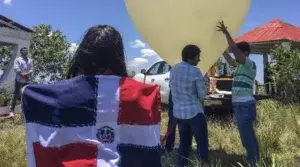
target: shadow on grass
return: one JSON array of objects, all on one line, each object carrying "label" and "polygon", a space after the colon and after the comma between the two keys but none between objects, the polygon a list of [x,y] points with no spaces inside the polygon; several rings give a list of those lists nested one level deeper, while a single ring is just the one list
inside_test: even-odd
[{"label": "shadow on grass", "polygon": [[[222,150],[210,150],[209,152],[209,156],[210,166],[215,167],[222,167],[243,166],[247,166],[246,160],[245,162],[246,157],[243,155],[230,154]],[[175,149],[175,150],[169,153],[164,153],[163,156],[163,166],[166,167],[174,167],[176,166],[177,158],[177,149]],[[196,155],[196,151],[197,150],[193,149],[190,154],[189,159],[188,157],[189,165],[189,166],[194,167],[200,167],[199,162],[197,159]]]},{"label": "shadow on grass", "polygon": [[210,150],[209,153],[210,160],[211,164],[211,166],[221,166],[223,167],[240,166],[240,163],[243,166],[247,166],[247,164],[245,160],[247,158],[244,155],[230,154],[222,150]]},{"label": "shadow on grass", "polygon": [[[248,167],[249,165],[246,160],[247,157],[245,155],[241,155],[228,153],[226,151],[222,150],[209,150],[209,163],[210,161],[209,167]],[[162,164],[163,162],[163,167],[173,167],[177,166],[177,150],[179,150],[175,148],[175,150],[169,153],[164,153],[163,155],[163,159]],[[190,167],[201,167],[197,158],[195,149],[192,149],[192,150],[188,158],[189,164]],[[265,158],[260,162],[263,163],[259,166],[265,166],[263,167],[271,166],[272,162],[270,158]]]}]

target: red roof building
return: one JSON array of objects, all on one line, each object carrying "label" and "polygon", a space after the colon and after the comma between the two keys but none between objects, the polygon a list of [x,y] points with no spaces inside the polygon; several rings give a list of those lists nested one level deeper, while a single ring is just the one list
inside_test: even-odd
[{"label": "red roof building", "polygon": [[300,27],[297,27],[293,25],[286,23],[278,19],[275,19],[267,23],[256,28],[236,38],[235,37],[235,42],[239,42],[244,41],[249,42],[251,45],[252,50],[254,54],[263,54],[267,52],[277,44],[279,44],[283,42],[291,42],[294,47],[300,48]]},{"label": "red roof building", "polygon": [[251,43],[264,42],[274,41],[281,40],[295,41],[300,42],[300,28],[287,23],[285,23],[278,19],[275,19],[270,22],[266,24],[256,28],[235,39],[236,42],[246,41]]},{"label": "red roof building", "polygon": [[[252,30],[236,38],[235,37],[235,42],[239,42],[244,41],[248,42],[251,46],[251,54],[262,54],[263,56],[263,66],[264,71],[267,71],[268,64],[268,55],[271,49],[278,45],[282,44],[284,42],[290,42],[292,48],[300,48],[300,27],[295,26],[284,22],[278,19],[275,19],[271,21]],[[269,95],[270,89],[271,88],[266,86],[269,84],[267,79],[269,75],[264,72],[264,81],[266,94]]]}]

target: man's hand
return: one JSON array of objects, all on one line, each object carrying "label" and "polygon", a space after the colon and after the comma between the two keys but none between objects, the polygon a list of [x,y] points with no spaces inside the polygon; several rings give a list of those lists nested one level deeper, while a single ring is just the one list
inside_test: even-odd
[{"label": "man's hand", "polygon": [[28,78],[29,74],[30,73],[24,72],[20,74],[22,75],[21,76],[24,78]]},{"label": "man's hand", "polygon": [[229,33],[226,26],[225,25],[223,21],[221,21],[220,23],[219,21],[219,26],[217,26],[218,30],[216,30],[224,33],[222,34],[228,35]]},{"label": "man's hand", "polygon": [[[237,46],[227,29],[227,28],[224,23],[223,21],[219,22],[219,26],[217,26],[218,30],[216,30],[222,32],[225,36],[227,40],[227,42],[230,48],[234,55],[236,60],[241,63],[244,63],[245,61],[245,57],[244,55]],[[228,58],[230,58],[229,54],[228,54],[225,52],[222,54]],[[233,63],[232,65],[234,66]]]}]

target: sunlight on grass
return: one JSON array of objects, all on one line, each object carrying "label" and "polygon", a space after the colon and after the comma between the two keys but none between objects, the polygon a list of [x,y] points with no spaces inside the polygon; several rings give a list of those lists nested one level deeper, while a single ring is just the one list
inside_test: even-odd
[{"label": "sunlight on grass", "polygon": [[[256,123],[256,131],[260,146],[262,161],[257,165],[260,167],[267,167],[271,166],[282,167],[292,167],[300,165],[300,106],[291,106],[283,105],[274,101],[266,100],[258,103],[258,119]],[[233,120],[226,121],[226,122],[214,119],[208,117],[209,140],[210,148],[210,158],[213,167],[232,166],[246,167],[245,160],[245,151],[241,144],[239,134]],[[0,120],[0,159],[1,167],[26,167],[27,163],[26,158],[26,143],[24,135],[24,130],[22,116],[19,114],[16,118],[7,120]],[[163,167],[176,167],[176,151],[174,151],[163,158]],[[163,112],[161,126],[162,124],[162,135],[164,135],[167,129],[167,120],[168,122],[167,112]],[[200,166],[194,154],[190,158],[190,167],[196,167]],[[176,136],[176,142],[178,145],[178,133]],[[195,147],[195,142],[192,146]]]},{"label": "sunlight on grass", "polygon": [[[258,103],[258,116],[256,124],[256,132],[259,142],[261,154],[261,161],[257,166],[264,167],[274,166],[279,167],[292,167],[299,165],[300,149],[300,106],[291,106],[283,105],[277,102],[269,100],[265,100]],[[226,122],[208,118],[209,141],[210,147],[210,156],[213,166],[248,166],[245,163],[245,151],[242,146],[237,128],[233,120]],[[175,166],[176,162],[176,151],[168,156],[168,160],[165,166]],[[164,134],[167,128],[167,113],[163,114],[162,132]],[[192,167],[200,166],[194,163]],[[191,160],[196,159],[192,155]],[[177,136],[176,143],[178,143],[178,134]]]},{"label": "sunlight on grass", "polygon": [[16,118],[12,119],[2,120],[0,122],[0,129],[1,127],[0,136],[0,161],[1,167],[27,167],[26,143],[24,129],[21,113]]}]

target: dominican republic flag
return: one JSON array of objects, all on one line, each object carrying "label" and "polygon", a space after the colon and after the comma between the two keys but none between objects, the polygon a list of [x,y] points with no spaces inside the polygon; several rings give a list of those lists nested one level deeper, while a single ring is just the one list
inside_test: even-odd
[{"label": "dominican republic flag", "polygon": [[160,167],[160,130],[161,112],[160,95],[158,86],[144,84],[136,81],[130,78],[123,78],[115,76],[102,75],[100,76],[81,76],[68,80],[52,84],[43,84],[29,85],[24,89],[22,97],[23,110],[26,121],[26,133],[28,160],[28,167]]}]

